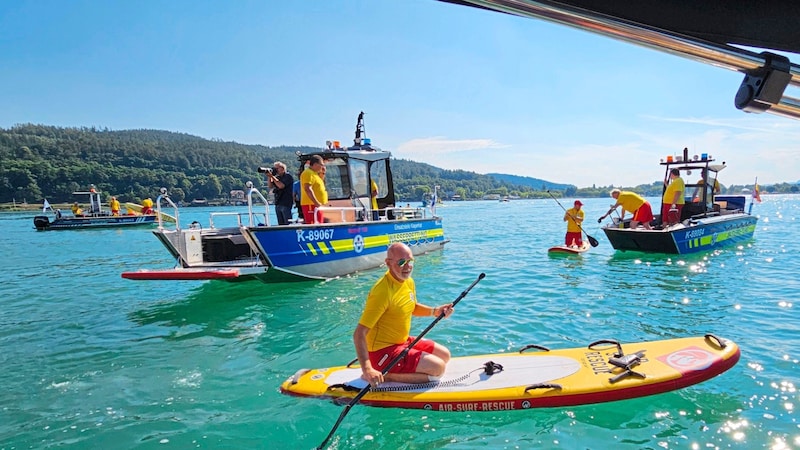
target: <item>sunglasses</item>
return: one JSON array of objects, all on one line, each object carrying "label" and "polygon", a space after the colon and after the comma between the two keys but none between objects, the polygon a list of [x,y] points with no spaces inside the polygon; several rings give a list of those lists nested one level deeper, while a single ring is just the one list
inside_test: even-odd
[{"label": "sunglasses", "polygon": [[412,257],[408,259],[402,258],[398,260],[397,259],[397,263],[398,267],[404,267],[405,265],[409,265],[413,266],[415,261]]}]

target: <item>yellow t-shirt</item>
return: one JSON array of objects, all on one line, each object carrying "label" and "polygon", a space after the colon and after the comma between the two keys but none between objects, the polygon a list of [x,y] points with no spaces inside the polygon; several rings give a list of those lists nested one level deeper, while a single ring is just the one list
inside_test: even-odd
[{"label": "yellow t-shirt", "polygon": [[311,188],[317,200],[322,204],[326,204],[328,201],[328,197],[324,182],[317,172],[316,172],[310,168],[306,168],[302,173],[300,178],[301,190],[301,205],[314,205],[314,203],[310,197],[305,193],[305,185],[311,185]]},{"label": "yellow t-shirt", "polygon": [[371,192],[370,192],[372,207],[373,210],[378,210],[377,198],[377,194],[373,194],[377,192],[378,192],[378,187],[375,181],[373,179],[371,182]]},{"label": "yellow t-shirt", "polygon": [[566,212],[567,220],[567,232],[581,232],[581,229],[579,225],[573,218],[574,217],[581,219],[585,219],[585,212],[582,210],[576,210],[575,208],[571,208]]},{"label": "yellow t-shirt", "polygon": [[110,209],[113,211],[119,211],[120,207],[120,203],[118,200],[114,199],[115,200],[111,200],[110,205]]},{"label": "yellow t-shirt", "polygon": [[680,192],[679,199],[675,204],[684,204],[685,200],[684,196],[685,186],[683,179],[679,177],[677,177],[670,182],[665,191],[662,199],[663,203],[668,204],[672,204],[674,199],[675,193]]},{"label": "yellow t-shirt", "polygon": [[370,352],[376,351],[391,345],[401,344],[407,341],[410,331],[412,314],[416,306],[415,282],[410,278],[403,282],[395,280],[388,271],[370,290],[359,324],[369,328],[367,335],[367,345]]},{"label": "yellow t-shirt", "polygon": [[[718,180],[714,180],[714,185],[713,187],[715,192],[721,190],[720,187]],[[698,186],[699,185],[704,185],[704,181],[705,180],[701,179],[697,181]]]},{"label": "yellow t-shirt", "polygon": [[617,199],[617,203],[624,209],[622,210],[633,213],[641,207],[645,203],[645,199],[637,194],[633,192],[627,191],[621,191]]}]

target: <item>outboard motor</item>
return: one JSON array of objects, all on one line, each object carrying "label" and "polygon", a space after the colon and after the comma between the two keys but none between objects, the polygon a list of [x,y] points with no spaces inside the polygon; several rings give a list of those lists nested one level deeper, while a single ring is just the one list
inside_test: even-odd
[{"label": "outboard motor", "polygon": [[34,219],[34,225],[37,230],[45,230],[49,228],[50,226],[50,221],[48,217],[46,216],[35,216]]}]

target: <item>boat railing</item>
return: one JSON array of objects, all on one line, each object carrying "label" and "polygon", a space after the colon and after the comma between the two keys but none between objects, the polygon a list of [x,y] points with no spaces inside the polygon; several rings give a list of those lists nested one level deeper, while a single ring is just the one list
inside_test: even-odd
[{"label": "boat railing", "polygon": [[421,207],[389,207],[385,209],[386,213],[383,217],[392,217],[396,220],[416,219],[427,218],[428,216],[428,209]]},{"label": "boat railing", "polygon": [[340,223],[356,222],[358,217],[365,214],[366,209],[362,207],[329,206],[321,206],[317,208],[321,213],[327,222],[342,222]]},{"label": "boat railing", "polygon": [[[210,228],[215,229],[220,221],[219,219],[223,218],[234,217],[236,222],[236,227],[250,226],[250,223],[254,223],[259,226],[262,226],[268,223],[268,213],[256,212],[249,211],[247,212],[213,212],[210,214],[209,223]],[[217,223],[214,222],[216,218]]]},{"label": "boat railing", "polygon": [[[236,227],[240,228],[244,226],[270,226],[269,202],[257,188],[253,187],[251,182],[248,182],[247,203],[249,209],[245,212],[238,211],[236,212],[214,212],[210,214],[209,225],[211,229],[218,228],[215,223],[215,219],[234,217],[236,222]],[[258,199],[264,207],[263,212],[259,211],[254,211],[254,205],[258,205]]]},{"label": "boat railing", "polygon": [[[428,218],[428,208],[416,207],[389,207],[378,210],[372,210],[368,208],[361,207],[341,206],[321,206],[317,208],[322,214],[326,221],[343,223],[367,221],[384,221]],[[378,218],[372,219],[374,217]]]},{"label": "boat railing", "polygon": [[162,200],[173,208],[173,212],[175,219],[175,226],[176,230],[180,230],[179,208],[171,199],[166,188],[162,187],[160,190],[160,193],[156,200],[157,222],[159,231],[164,229],[164,223],[162,214],[161,210]]},{"label": "boat railing", "polygon": [[[210,228],[215,228],[214,219],[224,216],[231,216],[236,217],[237,227],[263,225],[270,226],[269,215],[269,203],[257,188],[252,186],[252,182],[248,182],[248,212],[214,212],[210,214]],[[162,201],[173,208],[175,220],[175,230],[180,232],[180,228],[179,208],[170,198],[166,188],[161,188],[161,193],[156,200],[157,220],[159,230],[165,229],[161,212],[162,206]],[[254,197],[262,202],[264,208],[263,212],[253,210],[254,204]]]},{"label": "boat railing", "polygon": [[[258,189],[254,187],[252,182],[248,181],[246,185],[248,188],[247,199],[248,197],[248,223],[247,225],[251,227],[262,224],[268,226],[270,225],[269,204],[268,200],[264,196]],[[254,196],[260,200],[264,207],[264,214],[253,212],[254,201]],[[261,218],[263,221],[257,221],[256,218]],[[242,225],[240,222],[240,228]]]}]

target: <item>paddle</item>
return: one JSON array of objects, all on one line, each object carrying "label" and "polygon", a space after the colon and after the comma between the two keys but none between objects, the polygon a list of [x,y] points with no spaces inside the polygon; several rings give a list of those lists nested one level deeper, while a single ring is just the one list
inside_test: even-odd
[{"label": "paddle", "polygon": [[[334,434],[336,430],[352,407],[358,403],[360,399],[366,395],[371,390],[371,385],[367,384],[344,408],[335,424],[323,442],[316,448],[319,450],[325,447]],[[412,347],[445,316],[445,312],[441,312],[437,318],[426,328],[399,354],[393,359],[389,363],[382,371],[384,375],[404,357],[405,357]],[[485,277],[485,273],[480,273],[477,279],[453,301],[452,305],[454,306],[469,293],[474,286]]]},{"label": "paddle", "polygon": [[[588,240],[592,247],[596,247],[600,244],[599,243],[595,238],[589,235],[585,231],[576,220],[576,224],[579,228],[586,236]],[[547,192],[558,204],[566,213],[567,211],[556,198],[552,194],[548,189]]]},{"label": "paddle", "polygon": [[617,210],[613,205],[608,211],[608,212],[599,218],[597,222],[601,224],[602,220],[609,216],[612,212],[617,212],[617,216],[621,219],[621,216],[620,216],[618,211]]}]

